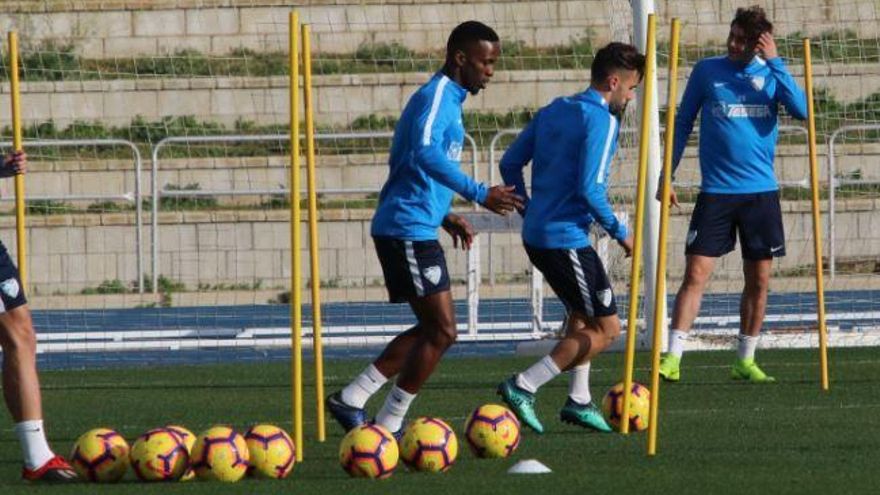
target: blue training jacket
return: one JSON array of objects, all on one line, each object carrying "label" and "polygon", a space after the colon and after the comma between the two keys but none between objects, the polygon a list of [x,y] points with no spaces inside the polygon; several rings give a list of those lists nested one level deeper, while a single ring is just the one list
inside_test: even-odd
[{"label": "blue training jacket", "polygon": [[486,185],[476,182],[460,170],[460,159],[465,132],[462,121],[462,105],[468,92],[460,85],[438,72],[410,98],[395,129],[389,160],[390,171],[379,197],[379,204],[372,220],[371,236],[385,236],[407,240],[434,240],[438,238],[437,229],[450,208],[454,191],[470,201],[484,203],[488,191]]},{"label": "blue training jacket", "polygon": [[[545,249],[572,249],[590,246],[588,231],[595,220],[615,239],[624,240],[628,235],[626,226],[615,217],[607,193],[607,184],[611,162],[617,148],[619,123],[600,94],[592,88],[576,95],[557,98],[538,112],[505,153],[499,165],[505,184],[516,186],[516,192],[527,199],[522,235],[524,242],[530,246]],[[533,164],[531,198],[527,197],[522,171],[530,160]]]},{"label": "blue training jacket", "polygon": [[700,111],[699,159],[702,179],[701,191],[710,193],[741,194],[773,191],[778,189],[773,167],[778,130],[778,104],[782,104],[794,118],[806,119],[807,104],[805,95],[788,72],[782,59],[777,57],[766,61],[757,56],[748,64],[737,63],[724,56],[702,59],[694,67],[683,95],[676,119],[673,161],[674,170],[678,165],[698,112]]}]

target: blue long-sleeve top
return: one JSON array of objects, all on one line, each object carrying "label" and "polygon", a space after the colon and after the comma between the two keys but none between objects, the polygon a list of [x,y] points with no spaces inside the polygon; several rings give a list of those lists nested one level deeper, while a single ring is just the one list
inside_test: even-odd
[{"label": "blue long-sleeve top", "polygon": [[724,56],[702,59],[694,67],[683,95],[676,119],[673,155],[673,170],[678,166],[696,117],[700,111],[699,159],[702,179],[701,191],[712,193],[739,194],[773,191],[778,189],[773,167],[778,130],[778,109],[780,102],[794,118],[803,119],[807,116],[807,98],[787,70],[782,59],[777,57],[766,61],[757,56],[748,64],[737,63]]},{"label": "blue long-sleeve top", "polygon": [[[595,220],[615,239],[622,240],[628,236],[627,228],[614,214],[607,193],[607,185],[611,162],[616,151],[619,128],[619,121],[609,110],[608,104],[598,92],[591,88],[576,95],[557,98],[538,112],[505,153],[500,163],[501,173],[507,185],[514,185],[517,193],[527,199],[522,234],[525,243],[536,248],[551,249],[570,249],[590,246],[588,231]],[[527,196],[522,169],[531,161],[533,167],[531,197]]]},{"label": "blue long-sleeve top", "polygon": [[381,191],[377,209],[372,220],[371,235],[391,237],[408,240],[437,240],[437,230],[450,208],[454,192],[469,200],[484,203],[488,190],[484,184],[476,182],[460,170],[460,160],[465,132],[462,121],[462,105],[468,92],[464,88],[439,71],[410,98],[395,128],[389,161],[389,176]]}]

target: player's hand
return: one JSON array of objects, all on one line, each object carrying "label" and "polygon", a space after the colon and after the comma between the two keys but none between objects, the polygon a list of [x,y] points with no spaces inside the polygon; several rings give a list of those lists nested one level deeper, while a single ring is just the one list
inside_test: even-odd
[{"label": "player's hand", "polygon": [[25,172],[27,165],[27,158],[24,151],[17,151],[10,154],[4,158],[2,166],[0,169],[0,177],[11,177],[20,173],[22,174]]},{"label": "player's hand", "polygon": [[515,210],[520,210],[524,208],[523,198],[518,195],[514,192],[515,186],[496,185],[489,188],[485,201],[483,202],[483,206],[497,214],[506,215]]},{"label": "player's hand", "polygon": [[633,236],[631,235],[626,238],[627,239],[617,241],[619,245],[623,248],[625,252],[625,256],[628,258],[632,256],[634,243]]},{"label": "player's hand", "polygon": [[776,44],[772,34],[768,32],[763,32],[760,36],[755,48],[765,60],[770,60],[778,57],[778,53]]},{"label": "player's hand", "polygon": [[460,245],[462,250],[469,250],[476,234],[471,224],[464,218],[458,215],[450,213],[444,219],[442,225],[443,229],[452,237],[455,249]]},{"label": "player's hand", "polygon": [[[676,193],[673,187],[670,184],[670,198],[669,196],[670,205],[679,208],[680,206],[677,197]],[[662,201],[662,184],[658,189],[654,198],[658,201]]]}]

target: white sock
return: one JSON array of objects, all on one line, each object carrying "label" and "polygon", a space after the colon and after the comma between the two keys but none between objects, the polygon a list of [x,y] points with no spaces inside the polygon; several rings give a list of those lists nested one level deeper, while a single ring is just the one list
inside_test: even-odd
[{"label": "white sock", "polygon": [[551,357],[547,355],[522,373],[516,375],[516,382],[517,386],[531,393],[537,392],[537,389],[560,374],[560,370]]},{"label": "white sock", "polygon": [[669,331],[668,342],[668,348],[667,353],[676,357],[681,358],[683,354],[685,342],[687,338],[687,332],[673,329]]},{"label": "white sock", "polygon": [[737,352],[739,360],[750,359],[754,359],[755,350],[759,340],[759,336],[750,336],[742,334],[738,334],[737,341],[738,339],[738,348]]},{"label": "white sock", "polygon": [[20,422],[15,425],[15,431],[20,443],[23,454],[25,467],[29,469],[36,469],[42,466],[51,459],[54,455],[47,442],[43,428],[43,420],[29,420]]},{"label": "white sock", "polygon": [[570,370],[570,374],[569,397],[575,402],[581,405],[585,405],[591,403],[591,395],[589,385],[590,366],[591,364],[588,360],[586,363],[576,366]]},{"label": "white sock", "polygon": [[372,364],[371,364],[347,386],[341,392],[341,397],[343,402],[350,406],[362,409],[370,397],[377,392],[389,380]]},{"label": "white sock", "polygon": [[400,430],[405,416],[411,403],[415,398],[417,394],[411,394],[395,385],[389,393],[383,406],[376,416],[376,423],[386,428],[392,433]]}]

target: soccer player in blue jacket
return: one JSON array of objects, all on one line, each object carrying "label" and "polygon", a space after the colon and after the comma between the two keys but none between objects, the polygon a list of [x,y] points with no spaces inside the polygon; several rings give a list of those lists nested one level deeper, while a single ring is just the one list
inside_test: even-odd
[{"label": "soccer player in blue jacket", "polygon": [[[616,218],[608,198],[608,179],[619,133],[620,118],[643,75],[645,59],[631,44],[611,43],[597,52],[592,63],[590,87],[584,92],[556,99],[539,111],[503,156],[500,166],[505,183],[515,186],[518,194],[527,198],[522,233],[525,249],[533,265],[540,270],[565,307],[567,313],[565,335],[549,354],[527,369],[499,385],[498,393],[524,423],[539,434],[545,430],[534,408],[537,389],[564,371],[570,371],[571,379],[568,398],[560,413],[560,420],[606,433],[611,429],[592,400],[589,387],[590,360],[607,347],[620,333],[620,323],[611,286],[601,261],[590,244],[589,231],[595,221],[631,256],[632,238],[626,226]],[[531,199],[526,196],[522,169],[532,162]]]},{"label": "soccer player in blue jacket", "polygon": [[[778,189],[773,167],[778,128],[777,117],[780,103],[794,118],[805,119],[807,111],[806,97],[788,72],[778,53],[772,34],[773,27],[759,6],[738,9],[730,27],[727,56],[704,58],[694,66],[679,108],[676,123],[673,159],[674,167],[679,163],[696,116],[700,115],[699,155],[702,183],[686,239],[686,273],[675,300],[667,354],[661,360],[660,375],[669,381],[678,381],[685,338],[699,311],[703,293],[717,258],[734,250],[737,232],[741,243],[745,284],[741,299],[737,358],[731,372],[733,378],[760,383],[774,382],[755,362],[754,355],[765,314],[772,260],[785,254],[785,243]],[[674,191],[670,202],[678,204]]]},{"label": "soccer player in blue jacket", "polygon": [[475,20],[458,25],[448,37],[445,66],[410,98],[395,129],[389,162],[389,176],[381,192],[371,231],[391,303],[409,303],[419,323],[392,340],[377,359],[344,388],[328,397],[328,409],[344,429],[348,430],[366,422],[365,403],[392,377],[397,375],[397,380],[374,421],[399,437],[402,430],[404,417],[411,403],[446,351],[456,341],[456,322],[445,256],[438,241],[437,230],[441,226],[453,237],[454,246],[469,249],[475,234],[471,225],[463,218],[450,212],[454,192],[496,213],[505,214],[523,206],[512,187],[498,186],[488,187],[471,179],[460,170],[460,158],[465,132],[462,121],[462,105],[468,93],[475,95],[488,84],[494,73],[494,66],[500,55],[500,39],[491,28]]}]

